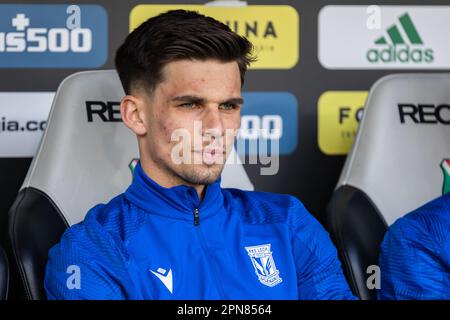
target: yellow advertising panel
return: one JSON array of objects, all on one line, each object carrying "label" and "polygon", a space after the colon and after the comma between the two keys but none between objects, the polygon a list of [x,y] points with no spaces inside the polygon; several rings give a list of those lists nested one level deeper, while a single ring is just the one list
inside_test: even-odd
[{"label": "yellow advertising panel", "polygon": [[359,123],[362,117],[364,105],[368,95],[368,91],[326,91],[320,97],[318,101],[318,144],[321,151],[328,155],[346,155],[350,150],[356,134]]},{"label": "yellow advertising panel", "polygon": [[243,7],[217,7],[201,5],[146,5],[142,4],[133,8],[130,14],[130,32],[149,18],[170,10],[181,9],[197,11],[202,14],[212,17],[226,24],[234,31],[239,34],[244,36],[253,43],[258,61],[252,64],[251,69],[289,69],[293,67],[297,64],[299,57],[299,16],[297,12],[293,7],[285,5],[251,5]]}]

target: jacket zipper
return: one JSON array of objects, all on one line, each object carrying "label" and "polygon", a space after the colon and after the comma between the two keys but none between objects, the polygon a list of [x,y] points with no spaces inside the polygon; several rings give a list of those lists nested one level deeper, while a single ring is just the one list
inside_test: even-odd
[{"label": "jacket zipper", "polygon": [[200,222],[199,215],[199,210],[200,209],[196,208],[194,210],[194,224],[195,226],[199,226]]},{"label": "jacket zipper", "polygon": [[223,300],[224,297],[224,291],[221,283],[218,279],[217,274],[218,274],[216,266],[212,259],[207,247],[206,242],[201,231],[200,225],[199,214],[199,209],[195,207],[194,212],[194,226],[199,227],[195,230],[198,230],[198,234],[201,246],[205,253],[207,257],[215,279],[219,293],[219,294]]}]

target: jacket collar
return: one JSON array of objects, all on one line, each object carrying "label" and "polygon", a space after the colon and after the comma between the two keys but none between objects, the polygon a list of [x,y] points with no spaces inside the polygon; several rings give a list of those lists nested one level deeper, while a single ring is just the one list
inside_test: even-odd
[{"label": "jacket collar", "polygon": [[192,186],[180,185],[169,188],[162,187],[146,175],[141,166],[139,161],[134,170],[132,183],[125,192],[125,197],[131,202],[145,211],[178,219],[193,221],[193,213],[195,209],[199,209],[200,222],[203,219],[216,213],[222,208],[224,202],[220,184],[221,178],[206,186],[206,191],[203,200],[200,202],[197,192]]}]

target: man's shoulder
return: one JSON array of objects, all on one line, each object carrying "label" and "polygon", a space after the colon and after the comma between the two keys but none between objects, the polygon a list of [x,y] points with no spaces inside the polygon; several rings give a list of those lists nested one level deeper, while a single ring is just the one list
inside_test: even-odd
[{"label": "man's shoulder", "polygon": [[256,191],[248,191],[230,188],[228,189],[223,189],[226,201],[226,205],[231,206],[240,213],[243,218],[248,222],[255,223],[266,223],[291,222],[305,215],[310,215],[300,200],[294,196],[290,195]]},{"label": "man's shoulder", "polygon": [[392,233],[397,232],[402,233],[402,236],[406,238],[415,238],[419,235],[422,234],[426,236],[433,235],[439,236],[442,235],[447,235],[447,232],[450,227],[450,193],[429,202],[399,219],[391,226],[388,232]]},{"label": "man's shoulder", "polygon": [[386,254],[398,250],[416,248],[420,248],[433,251],[435,250],[440,251],[443,246],[448,246],[450,239],[448,231],[450,227],[450,194],[440,197],[429,202],[400,218],[390,226],[384,238],[382,245],[382,253]]},{"label": "man's shoulder", "polygon": [[65,230],[57,247],[69,249],[74,248],[88,252],[94,252],[100,250],[105,250],[106,248],[123,250],[123,242],[134,233],[139,222],[137,210],[128,202],[122,193],[112,199],[107,203],[103,203],[93,206],[87,213],[83,221],[72,226]]},{"label": "man's shoulder", "polygon": [[429,225],[438,224],[447,224],[447,227],[450,223],[450,193],[435,199],[427,203],[421,207],[406,215],[402,221],[407,222]]},{"label": "man's shoulder", "polygon": [[247,203],[261,205],[268,204],[277,209],[283,209],[295,207],[303,207],[303,205],[299,199],[294,196],[287,194],[283,194],[267,192],[257,191],[250,191],[238,189],[230,188],[226,188],[222,190],[228,194],[232,197],[234,201],[246,202]]},{"label": "man's shoulder", "polygon": [[[115,198],[106,204],[99,204],[89,210],[84,220],[66,229],[59,242],[50,249],[45,274],[45,287],[48,297],[60,299],[93,299],[97,297],[103,297],[113,298],[120,297],[120,291],[114,282],[127,276],[127,263],[129,259],[127,251],[120,237],[123,228],[119,222],[112,222],[120,217],[121,207],[117,202],[121,201],[120,196]],[[68,290],[66,282],[71,272],[78,272],[82,278],[81,290]],[[113,225],[117,226],[118,230],[111,232]]]}]

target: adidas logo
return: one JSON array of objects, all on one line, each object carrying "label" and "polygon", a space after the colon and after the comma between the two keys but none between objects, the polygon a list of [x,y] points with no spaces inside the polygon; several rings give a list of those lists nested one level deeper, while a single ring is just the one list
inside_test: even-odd
[{"label": "adidas logo", "polygon": [[432,63],[434,60],[434,51],[430,48],[424,48],[424,43],[409,14],[406,13],[399,17],[399,25],[394,24],[386,30],[387,35],[377,38],[373,43],[378,47],[367,50],[366,59],[371,63],[391,63],[393,62],[408,63],[412,62],[417,63]]}]

